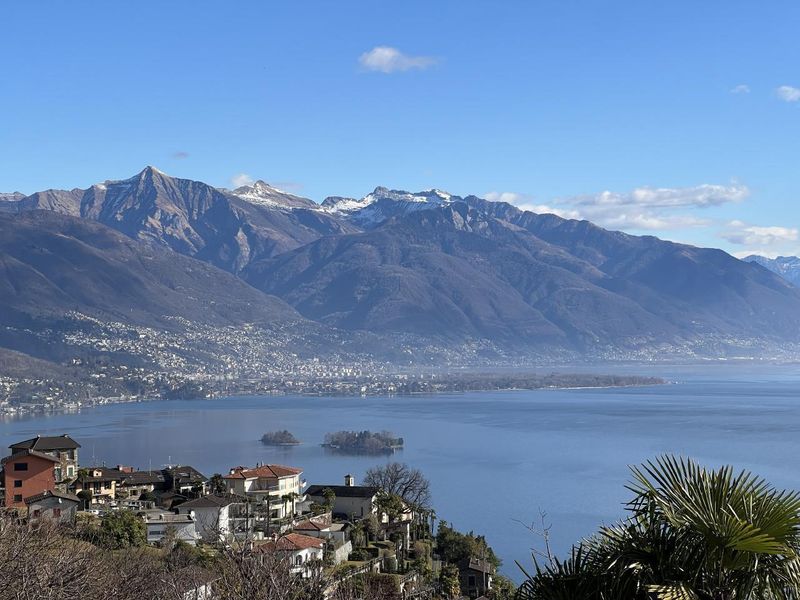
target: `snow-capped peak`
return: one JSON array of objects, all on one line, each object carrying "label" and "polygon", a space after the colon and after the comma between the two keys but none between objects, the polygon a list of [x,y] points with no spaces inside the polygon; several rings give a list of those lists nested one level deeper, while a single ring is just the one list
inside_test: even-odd
[{"label": "snow-capped peak", "polygon": [[360,199],[341,197],[330,197],[323,202],[323,206],[328,212],[347,214],[362,210],[380,201],[389,201],[406,203],[442,205],[451,202],[453,195],[437,189],[432,189],[414,193],[401,190],[395,190],[380,186]]},{"label": "snow-capped peak", "polygon": [[276,208],[290,209],[297,208],[318,208],[313,201],[294,195],[270,185],[262,180],[259,180],[250,185],[241,186],[227,193],[252,204]]}]

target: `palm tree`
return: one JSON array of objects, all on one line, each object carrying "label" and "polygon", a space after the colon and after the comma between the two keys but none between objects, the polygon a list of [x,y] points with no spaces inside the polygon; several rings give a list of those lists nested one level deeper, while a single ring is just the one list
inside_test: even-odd
[{"label": "palm tree", "polygon": [[736,475],[730,465],[711,471],[690,460],[664,456],[632,469],[634,479],[628,487],[635,494],[628,506],[630,517],[616,526],[604,528],[596,535],[575,548],[567,560],[545,565],[535,564],[535,571],[520,588],[518,598],[528,600],[570,599],[577,600],[655,599],[660,600],[796,600],[800,595],[800,493],[776,490],[764,480],[744,470]]}]

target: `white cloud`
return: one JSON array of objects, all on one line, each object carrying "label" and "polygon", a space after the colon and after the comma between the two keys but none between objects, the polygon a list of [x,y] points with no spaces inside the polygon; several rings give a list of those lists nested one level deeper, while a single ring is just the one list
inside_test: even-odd
[{"label": "white cloud", "polygon": [[784,85],[777,88],[776,91],[777,96],[782,100],[788,102],[796,102],[800,101],[800,88],[798,88],[786,85]]},{"label": "white cloud", "polygon": [[490,192],[484,196],[489,200],[508,202],[523,210],[539,213],[551,213],[569,219],[586,219],[606,228],[628,230],[672,230],[706,226],[710,224],[710,220],[676,212],[701,208],[707,208],[744,200],[749,194],[749,188],[736,182],[729,185],[706,184],[682,188],[662,188],[640,187],[626,193],[606,191],[595,194],[556,199],[546,204],[536,202],[532,196],[511,192]]},{"label": "white cloud", "polygon": [[396,48],[385,46],[378,46],[362,54],[359,58],[359,62],[362,67],[367,70],[385,73],[391,73],[399,71],[405,71],[413,69],[425,69],[437,63],[436,58],[425,56],[412,56],[404,54]]},{"label": "white cloud", "polygon": [[230,181],[234,188],[251,185],[255,182],[255,179],[249,175],[245,173],[240,173],[233,176]]},{"label": "white cloud", "polygon": [[750,94],[751,90],[748,84],[739,84],[732,88],[730,91],[731,94]]},{"label": "white cloud", "polygon": [[736,220],[728,223],[726,230],[720,233],[720,237],[733,244],[757,248],[763,250],[767,247],[778,246],[795,242],[800,238],[800,233],[797,228],[792,228],[780,226],[756,226]]},{"label": "white cloud", "polygon": [[736,182],[729,185],[703,184],[696,186],[680,188],[659,188],[643,187],[637,188],[627,193],[619,193],[607,191],[592,195],[575,197],[566,201],[579,206],[633,206],[659,208],[690,207],[709,207],[744,200],[749,194],[749,188]]}]

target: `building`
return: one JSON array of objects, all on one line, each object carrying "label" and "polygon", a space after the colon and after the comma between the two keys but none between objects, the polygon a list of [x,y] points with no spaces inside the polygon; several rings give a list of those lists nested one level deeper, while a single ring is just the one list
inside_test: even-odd
[{"label": "building", "polygon": [[301,480],[302,469],[280,465],[270,464],[261,464],[253,468],[241,467],[233,467],[224,478],[228,492],[256,500],[260,504],[268,504],[271,519],[283,519],[289,516],[293,516],[296,510],[296,502],[301,496],[305,481]]},{"label": "building", "polygon": [[192,467],[187,465],[170,466],[161,470],[164,480],[164,489],[183,495],[195,493],[201,495],[206,492],[205,488],[208,478]]},{"label": "building", "polygon": [[118,485],[122,482],[127,474],[118,468],[102,467],[89,467],[81,469],[77,479],[72,483],[72,488],[77,494],[83,491],[89,491],[92,497],[91,500],[92,504],[105,504],[116,500]]},{"label": "building", "polygon": [[188,514],[193,516],[197,532],[200,538],[208,542],[225,540],[231,538],[244,539],[252,534],[254,521],[251,517],[246,498],[231,494],[211,495],[187,501],[176,508],[179,514]]},{"label": "building", "polygon": [[59,460],[54,473],[57,484],[73,479],[76,475],[79,467],[78,456],[78,450],[81,446],[68,435],[64,434],[60,436],[38,436],[9,446],[12,455],[29,450],[48,454]]},{"label": "building", "polygon": [[127,467],[118,467],[123,473],[123,477],[117,484],[117,492],[119,497],[123,497],[130,500],[138,500],[144,494],[151,494],[166,487],[166,479],[161,471],[141,471],[127,470]]},{"label": "building", "polygon": [[51,454],[29,449],[19,449],[13,454],[2,459],[6,492],[5,501],[5,507],[22,509],[26,508],[25,499],[47,492],[53,492],[56,488],[56,470],[60,464],[60,460]]},{"label": "building", "polygon": [[348,538],[347,532],[349,528],[348,524],[334,522],[331,513],[314,516],[299,523],[292,528],[294,532],[323,539],[328,539],[337,542],[345,542]]},{"label": "building", "polygon": [[28,509],[29,520],[47,519],[63,523],[69,523],[74,522],[81,500],[74,495],[58,491],[45,491],[45,492],[26,498],[24,501]]},{"label": "building", "polygon": [[492,581],[494,570],[493,565],[487,561],[475,558],[471,558],[463,561],[458,565],[461,591],[471,598],[475,598],[486,595],[492,588]]},{"label": "building", "polygon": [[196,530],[194,518],[191,514],[178,514],[156,509],[143,511],[140,513],[145,522],[147,535],[147,543],[152,544],[162,543],[169,538],[176,542],[181,541],[195,546],[199,537]]},{"label": "building", "polygon": [[306,492],[307,501],[323,505],[326,501],[323,490],[330,489],[335,494],[335,498],[332,510],[335,515],[348,519],[362,518],[376,512],[375,502],[379,493],[379,488],[368,486],[357,486],[352,475],[345,476],[345,485],[311,485]]},{"label": "building", "polygon": [[253,551],[257,553],[266,552],[276,552],[286,556],[290,562],[292,572],[305,577],[309,577],[321,570],[324,553],[324,541],[317,538],[296,533],[290,533],[255,547]]}]

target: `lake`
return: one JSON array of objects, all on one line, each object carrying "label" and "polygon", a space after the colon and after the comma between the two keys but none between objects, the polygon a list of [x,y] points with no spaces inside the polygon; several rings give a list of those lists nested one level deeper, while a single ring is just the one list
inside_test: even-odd
[{"label": "lake", "polygon": [[[540,509],[547,512],[556,551],[564,553],[573,541],[620,517],[628,494],[623,487],[629,477],[627,466],[666,452],[685,454],[711,465],[726,463],[753,470],[779,486],[800,489],[800,370],[796,365],[764,366],[722,364],[701,366],[605,367],[597,372],[660,375],[676,383],[643,388],[490,392],[412,397],[371,398],[313,397],[245,397],[187,401],[162,401],[104,406],[74,414],[49,415],[0,422],[0,446],[38,435],[70,433],[81,445],[81,464],[126,464],[145,469],[170,463],[191,464],[209,476],[236,466],[268,461],[302,467],[310,484],[340,484],[348,472],[360,478],[368,467],[389,460],[400,460],[422,469],[431,482],[437,516],[463,529],[484,533],[504,563],[503,572],[519,580],[514,560],[530,564],[530,547],[540,542],[519,523],[537,521]],[[344,429],[391,430],[405,439],[405,449],[390,458],[336,455],[319,446],[326,432]],[[298,447],[272,448],[259,443],[263,432],[287,428],[305,443]]]}]

